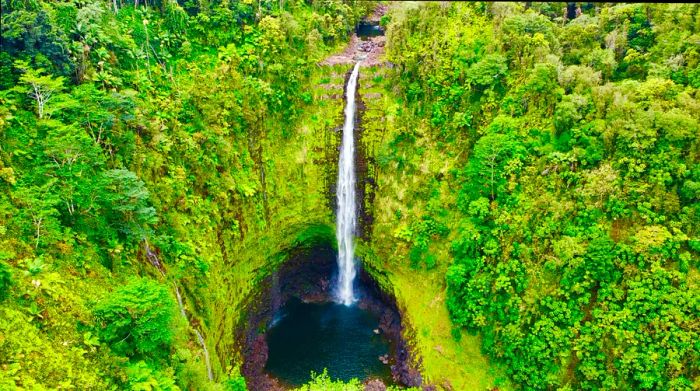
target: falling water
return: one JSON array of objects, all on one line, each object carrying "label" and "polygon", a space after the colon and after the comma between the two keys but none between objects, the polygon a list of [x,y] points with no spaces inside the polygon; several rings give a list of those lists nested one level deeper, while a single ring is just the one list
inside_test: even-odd
[{"label": "falling water", "polygon": [[354,259],[354,238],[356,227],[356,216],[354,140],[355,94],[360,62],[358,62],[354,67],[347,85],[346,94],[345,120],[338,168],[337,199],[337,228],[336,233],[338,245],[338,258],[339,272],[338,285],[336,294],[339,301],[346,305],[351,305],[354,301],[353,283],[356,273]]},{"label": "falling water", "polygon": [[[211,366],[209,353],[202,335],[200,331],[194,327],[189,320],[185,311],[181,294],[176,283],[174,281],[174,285],[177,301],[181,316],[188,322],[193,329],[202,348],[205,360],[205,363],[209,380],[213,381],[213,374]],[[160,272],[161,276],[165,278],[166,276],[165,272],[156,252],[152,251],[147,240],[144,237],[144,243],[147,256],[153,266]]]},{"label": "falling water", "polygon": [[[202,335],[199,330],[198,330],[190,323],[197,337],[199,343],[202,348],[204,356],[207,373],[209,380],[212,381],[213,379],[213,374],[211,366],[209,353]],[[185,311],[182,298],[177,284],[174,284],[176,296],[180,312],[183,318],[189,322],[188,318]]]}]

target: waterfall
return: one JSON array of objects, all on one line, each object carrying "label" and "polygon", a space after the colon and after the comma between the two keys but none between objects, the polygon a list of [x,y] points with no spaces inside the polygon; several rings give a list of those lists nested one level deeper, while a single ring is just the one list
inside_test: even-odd
[{"label": "waterfall", "polygon": [[182,316],[190,325],[194,331],[197,337],[199,343],[202,348],[204,356],[207,373],[209,380],[212,381],[213,379],[213,374],[211,366],[209,353],[206,344],[202,335],[199,330],[194,327],[189,320],[186,314],[183,303],[182,297],[178,288],[177,284],[173,283],[174,284],[176,296],[180,312]]},{"label": "waterfall", "polygon": [[338,262],[339,270],[338,283],[336,295],[339,301],[346,305],[351,305],[354,301],[353,283],[356,274],[354,258],[354,236],[356,232],[357,219],[356,212],[355,173],[354,121],[355,117],[355,94],[360,62],[357,62],[354,67],[348,82],[346,93],[345,119],[338,168],[336,226],[336,233],[338,245]]},{"label": "waterfall", "polygon": [[[213,374],[210,361],[209,353],[202,335],[199,330],[195,328],[188,318],[184,308],[183,300],[176,282],[173,282],[178,305],[181,315],[188,323],[195,333],[203,351],[207,373],[209,380],[213,381]],[[162,277],[166,278],[165,270],[158,257],[157,253],[152,250],[146,238],[143,239],[147,257],[153,266],[157,268]]]}]

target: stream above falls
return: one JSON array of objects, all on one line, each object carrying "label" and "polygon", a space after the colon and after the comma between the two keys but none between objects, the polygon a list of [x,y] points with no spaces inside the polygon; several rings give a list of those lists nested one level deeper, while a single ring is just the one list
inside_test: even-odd
[{"label": "stream above falls", "polygon": [[384,35],[384,30],[377,21],[361,21],[356,28],[356,34],[361,40],[366,41],[370,39],[371,37],[382,36]]}]

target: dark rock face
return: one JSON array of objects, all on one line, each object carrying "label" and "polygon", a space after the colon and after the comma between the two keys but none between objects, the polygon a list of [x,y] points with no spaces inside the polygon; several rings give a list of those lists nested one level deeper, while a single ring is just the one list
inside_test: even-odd
[{"label": "dark rock face", "polygon": [[268,347],[264,335],[258,335],[253,341],[253,343],[251,347],[252,353],[250,357],[249,366],[252,370],[259,370],[262,366],[263,368],[268,358]]},{"label": "dark rock face", "polygon": [[246,359],[241,369],[242,374],[246,379],[248,389],[253,390],[259,390],[280,391],[284,389],[276,380],[265,374],[263,370],[268,358],[268,346],[264,335],[258,335],[253,340],[246,352]]},{"label": "dark rock face", "polygon": [[365,383],[364,390],[365,391],[386,391],[387,387],[386,386],[382,381],[375,379],[369,381]]},{"label": "dark rock face", "polygon": [[366,108],[363,97],[360,93],[360,84],[362,79],[359,79],[356,94],[356,106],[357,112],[355,118],[355,143],[356,149],[355,160],[357,184],[356,185],[356,204],[358,208],[358,236],[366,241],[371,240],[372,224],[374,220],[373,209],[376,187],[376,176],[377,171],[368,150],[368,146],[364,141],[364,133],[365,129],[362,122]]},{"label": "dark rock face", "polygon": [[403,340],[401,340],[396,353],[396,363],[391,367],[394,380],[398,383],[410,387],[417,387],[422,385],[422,377],[420,373],[412,364],[412,362],[408,348]]}]

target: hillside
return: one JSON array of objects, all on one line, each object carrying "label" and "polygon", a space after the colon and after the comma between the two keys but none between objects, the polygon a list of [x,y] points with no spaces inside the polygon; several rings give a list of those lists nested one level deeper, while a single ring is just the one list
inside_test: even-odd
[{"label": "hillside", "polygon": [[[693,4],[414,2],[408,3],[326,0],[159,1],[155,2],[3,0],[0,75],[0,389],[157,390],[249,390],[286,388],[263,371],[269,353],[264,337],[286,300],[293,296],[322,301],[330,298],[336,241],[337,185],[347,85],[353,65],[360,60],[354,128],[358,227],[354,254],[359,266],[358,284],[377,295],[359,303],[400,318],[383,319],[374,334],[387,334],[391,341],[389,389],[460,390],[690,390],[700,388],[700,8]],[[377,379],[336,380],[333,373],[321,373],[300,390],[384,390]],[[383,34],[369,39],[355,35],[361,20]]]}]

